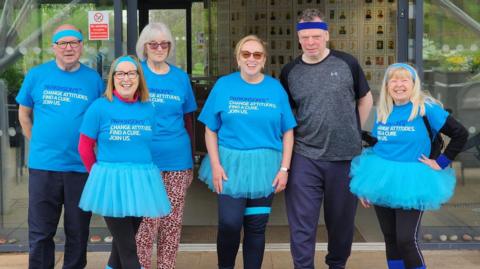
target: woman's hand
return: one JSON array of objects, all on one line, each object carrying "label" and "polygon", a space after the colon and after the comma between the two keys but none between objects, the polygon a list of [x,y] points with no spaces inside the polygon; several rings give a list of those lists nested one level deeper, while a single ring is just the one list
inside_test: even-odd
[{"label": "woman's hand", "polygon": [[212,177],[214,187],[217,194],[220,194],[222,192],[223,188],[223,180],[227,181],[227,176],[223,168],[220,164],[219,164],[212,167]]},{"label": "woman's hand", "polygon": [[274,180],[272,185],[275,189],[275,193],[278,193],[282,191],[286,188],[286,186],[288,179],[288,172],[284,171],[279,171],[276,176]]},{"label": "woman's hand", "polygon": [[436,170],[441,170],[441,168],[436,161],[437,160],[430,159],[426,157],[426,156],[422,154],[421,158],[419,158],[419,161],[427,165],[433,169]]},{"label": "woman's hand", "polygon": [[370,200],[369,202],[367,199],[359,198],[361,205],[365,208],[370,208],[371,206]]}]

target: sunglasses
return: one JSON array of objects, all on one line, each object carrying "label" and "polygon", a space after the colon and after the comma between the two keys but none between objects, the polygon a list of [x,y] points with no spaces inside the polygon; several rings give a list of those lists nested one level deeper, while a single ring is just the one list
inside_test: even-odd
[{"label": "sunglasses", "polygon": [[249,59],[253,54],[253,58],[256,60],[259,60],[263,58],[264,54],[263,52],[252,52],[254,53],[247,51],[241,51],[240,54],[244,59]]},{"label": "sunglasses", "polygon": [[171,42],[167,41],[163,41],[159,43],[160,42],[150,41],[152,42],[148,42],[147,44],[150,49],[154,50],[158,49],[158,47],[162,48],[164,50],[169,48],[171,44]]}]

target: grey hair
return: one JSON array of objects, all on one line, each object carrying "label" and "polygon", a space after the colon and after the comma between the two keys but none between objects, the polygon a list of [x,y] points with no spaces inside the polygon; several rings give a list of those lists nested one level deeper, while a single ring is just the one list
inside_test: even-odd
[{"label": "grey hair", "polygon": [[306,22],[310,22],[316,20],[314,19],[319,18],[323,21],[325,21],[325,17],[323,13],[318,9],[314,8],[311,8],[303,10],[298,19],[298,22],[302,21]]},{"label": "grey hair", "polygon": [[145,44],[151,41],[156,39],[159,35],[163,35],[166,40],[170,42],[170,46],[167,57],[169,56],[171,51],[174,51],[175,43],[173,37],[169,28],[164,23],[160,22],[156,22],[154,23],[150,23],[145,26],[140,35],[136,44],[136,50],[137,56],[141,61],[145,61],[147,57],[145,51]]}]

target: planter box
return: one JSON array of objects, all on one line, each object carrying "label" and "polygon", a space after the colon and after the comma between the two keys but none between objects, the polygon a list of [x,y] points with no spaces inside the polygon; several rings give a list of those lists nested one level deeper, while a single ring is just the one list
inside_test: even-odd
[{"label": "planter box", "polygon": [[435,71],[434,74],[434,81],[449,85],[450,84],[458,84],[467,82],[468,80],[472,75],[471,73],[467,71],[453,72],[439,71]]}]

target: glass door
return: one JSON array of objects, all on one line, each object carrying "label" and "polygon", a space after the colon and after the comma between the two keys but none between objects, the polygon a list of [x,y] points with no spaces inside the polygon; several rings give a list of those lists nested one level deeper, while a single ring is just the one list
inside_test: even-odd
[{"label": "glass door", "polygon": [[418,0],[414,1],[416,13],[423,17],[422,20],[416,20],[415,29],[424,28],[423,35],[415,40],[415,51],[419,51],[417,58],[417,63],[422,63],[424,71],[423,88],[441,101],[447,110],[468,129],[469,137],[465,151],[460,154],[452,164],[456,171],[457,179],[457,184],[454,197],[438,211],[425,213],[423,224],[423,243],[438,244],[445,242],[462,247],[473,246],[480,247],[480,108],[480,15],[478,7],[478,1]]}]

